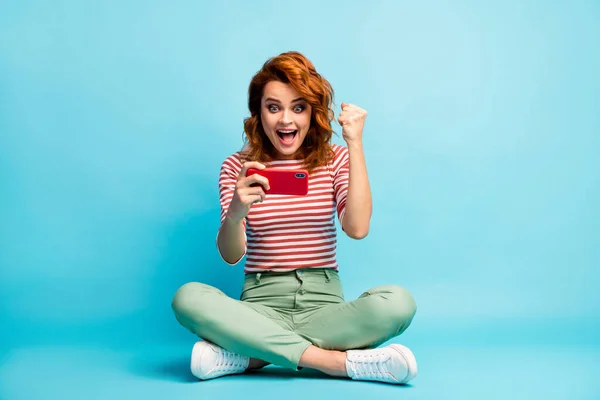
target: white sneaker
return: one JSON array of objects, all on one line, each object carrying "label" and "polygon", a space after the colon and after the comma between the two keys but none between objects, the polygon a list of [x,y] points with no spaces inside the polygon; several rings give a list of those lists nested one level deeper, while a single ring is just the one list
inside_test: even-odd
[{"label": "white sneaker", "polygon": [[247,369],[249,362],[249,357],[242,356],[228,351],[222,348],[217,345],[207,341],[198,341],[193,348],[191,358],[191,371],[193,375],[202,380],[206,380],[219,377],[225,375],[242,373]]},{"label": "white sneaker", "polygon": [[417,365],[416,360],[413,354],[407,347],[397,344],[392,344],[385,347],[366,350],[350,350],[346,351],[347,356],[346,361],[346,369],[349,377],[356,380],[365,380],[378,381],[396,384],[405,384],[417,375]]}]

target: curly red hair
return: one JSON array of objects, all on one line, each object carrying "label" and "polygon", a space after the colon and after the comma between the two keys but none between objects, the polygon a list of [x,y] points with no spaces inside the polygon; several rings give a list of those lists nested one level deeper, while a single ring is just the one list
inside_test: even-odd
[{"label": "curly red hair", "polygon": [[243,154],[245,159],[263,162],[273,161],[275,154],[275,149],[263,130],[261,119],[261,101],[265,85],[271,81],[278,81],[292,86],[312,107],[310,127],[302,145],[298,150],[296,156],[304,161],[304,165],[309,171],[319,166],[325,165],[334,158],[331,146],[332,131],[331,122],[334,118],[333,105],[333,90],[329,82],[317,72],[314,66],[302,53],[290,51],[271,58],[265,62],[262,68],[255,74],[250,83],[248,91],[248,106],[251,116],[244,120],[244,128],[247,147]]}]

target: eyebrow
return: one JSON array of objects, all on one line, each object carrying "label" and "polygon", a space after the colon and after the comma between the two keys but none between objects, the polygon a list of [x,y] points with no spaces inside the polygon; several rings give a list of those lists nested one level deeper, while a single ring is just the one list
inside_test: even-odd
[{"label": "eyebrow", "polygon": [[[278,103],[282,103],[280,101],[274,98],[273,98],[270,97],[265,99],[265,103],[267,101],[273,101]],[[297,98],[293,100],[292,99],[292,103],[300,101],[305,101],[305,99],[303,98]]]}]

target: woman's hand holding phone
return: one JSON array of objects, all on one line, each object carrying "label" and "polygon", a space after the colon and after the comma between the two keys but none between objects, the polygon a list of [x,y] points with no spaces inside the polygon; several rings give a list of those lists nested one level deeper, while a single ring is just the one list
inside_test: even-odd
[{"label": "woman's hand holding phone", "polygon": [[228,210],[228,217],[238,222],[243,220],[248,214],[252,205],[258,202],[262,202],[265,197],[265,190],[269,190],[269,182],[267,178],[258,174],[254,174],[247,177],[245,172],[250,168],[255,168],[261,170],[266,169],[265,165],[258,162],[245,162],[238,177],[233,197]]}]

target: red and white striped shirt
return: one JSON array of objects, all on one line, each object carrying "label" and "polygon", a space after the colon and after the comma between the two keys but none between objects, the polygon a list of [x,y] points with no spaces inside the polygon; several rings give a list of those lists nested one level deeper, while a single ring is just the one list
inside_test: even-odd
[{"label": "red and white striped shirt", "polygon": [[[282,195],[267,194],[263,202],[253,204],[244,223],[246,235],[245,264],[244,273],[269,271],[284,272],[300,268],[329,268],[338,269],[336,258],[336,230],[334,220],[336,213],[341,223],[344,216],[348,185],[349,169],[349,157],[347,148],[333,144],[332,148],[335,155],[329,165],[318,167],[310,173],[308,194],[304,196]],[[242,168],[239,152],[228,157],[222,164],[219,180],[219,186],[221,209],[221,223],[223,223],[235,190],[236,181]],[[302,168],[302,160],[273,160],[267,167],[293,169]]]}]

